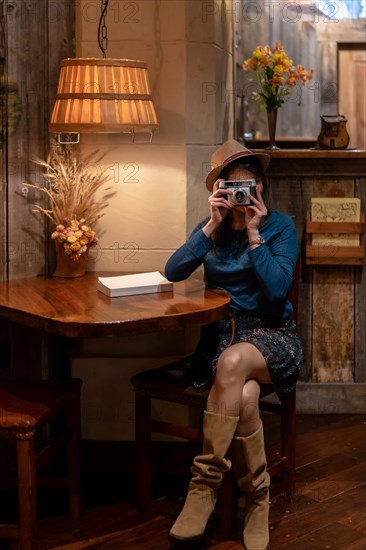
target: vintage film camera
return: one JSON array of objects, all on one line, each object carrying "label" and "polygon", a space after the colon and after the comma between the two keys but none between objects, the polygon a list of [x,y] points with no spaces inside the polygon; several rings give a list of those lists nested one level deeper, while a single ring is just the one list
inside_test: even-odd
[{"label": "vintage film camera", "polygon": [[234,192],[226,196],[228,202],[235,206],[247,205],[251,205],[250,196],[254,196],[256,199],[256,181],[253,177],[253,179],[237,180],[229,180],[223,181],[219,183],[219,189],[226,189],[231,190]]}]

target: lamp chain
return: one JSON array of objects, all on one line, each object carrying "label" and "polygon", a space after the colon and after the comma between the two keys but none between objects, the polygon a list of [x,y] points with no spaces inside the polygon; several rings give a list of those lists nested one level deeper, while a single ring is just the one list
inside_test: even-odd
[{"label": "lamp chain", "polygon": [[108,47],[108,43],[107,28],[106,21],[107,11],[109,0],[101,0],[101,14],[98,29],[98,43],[103,55],[103,58],[106,58],[106,51]]}]

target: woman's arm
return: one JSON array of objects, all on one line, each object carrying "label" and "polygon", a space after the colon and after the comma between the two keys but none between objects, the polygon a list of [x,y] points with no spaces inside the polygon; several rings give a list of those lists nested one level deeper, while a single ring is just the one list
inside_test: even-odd
[{"label": "woman's arm", "polygon": [[252,262],[257,277],[262,290],[268,299],[272,302],[277,302],[285,299],[290,291],[292,284],[292,279],[298,255],[298,242],[296,230],[291,220],[288,220],[279,234],[274,238],[272,242],[258,246],[249,252],[249,256]]},{"label": "woman's arm", "polygon": [[184,244],[174,252],[167,262],[165,268],[165,275],[168,280],[175,282],[183,280],[189,277],[202,263],[205,255],[213,248],[214,244],[212,240],[206,236],[202,229],[207,224],[207,220],[197,226],[185,244]]},{"label": "woman's arm", "polygon": [[292,278],[298,254],[298,245],[297,236],[294,224],[288,216],[279,214],[280,218],[278,222],[280,225],[278,234],[267,244],[258,244],[257,240],[260,235],[260,228],[268,213],[268,210],[263,200],[261,193],[257,189],[257,198],[252,197],[252,205],[248,206],[245,211],[245,215],[248,237],[248,241],[251,242],[249,255],[262,290],[268,300],[275,303],[286,299],[292,284]]},{"label": "woman's arm", "polygon": [[180,281],[187,278],[203,263],[204,256],[215,246],[211,238],[218,226],[222,223],[228,212],[232,207],[225,197],[228,192],[219,189],[219,179],[214,183],[213,192],[208,199],[210,210],[210,217],[196,227],[187,242],[178,249],[169,259],[165,267],[165,275],[168,280],[175,282]]}]

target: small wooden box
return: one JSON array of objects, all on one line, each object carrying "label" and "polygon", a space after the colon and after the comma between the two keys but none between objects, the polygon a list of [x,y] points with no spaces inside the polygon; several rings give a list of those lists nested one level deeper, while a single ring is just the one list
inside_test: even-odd
[{"label": "small wooden box", "polygon": [[[306,232],[306,264],[320,264],[357,265],[363,265],[365,256],[364,245],[364,228],[365,224],[364,215],[361,214],[361,222],[327,222],[311,221],[309,211],[307,215]],[[360,234],[360,244],[357,246],[336,246],[333,242],[330,246],[317,244],[315,245],[312,244],[312,234],[326,234],[328,233],[355,234]]]}]

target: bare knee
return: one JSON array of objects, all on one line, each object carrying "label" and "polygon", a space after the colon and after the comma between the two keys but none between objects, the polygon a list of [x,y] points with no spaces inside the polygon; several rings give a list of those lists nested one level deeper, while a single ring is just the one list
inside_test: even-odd
[{"label": "bare knee", "polygon": [[244,385],[245,381],[251,378],[258,378],[258,369],[266,369],[265,361],[257,349],[253,345],[245,343],[241,343],[226,349],[219,358],[216,371],[215,381],[220,387],[224,389],[240,383]]},{"label": "bare knee", "polygon": [[215,376],[215,385],[221,389],[226,389],[239,384],[243,385],[245,381],[245,370],[243,367],[243,356],[234,348],[229,348],[222,353],[218,361]]},{"label": "bare knee", "polygon": [[260,386],[258,382],[253,379],[249,379],[244,385],[242,393],[242,397],[240,407],[240,421],[246,423],[250,423],[258,421],[259,417],[259,404],[258,406],[260,391]]}]

